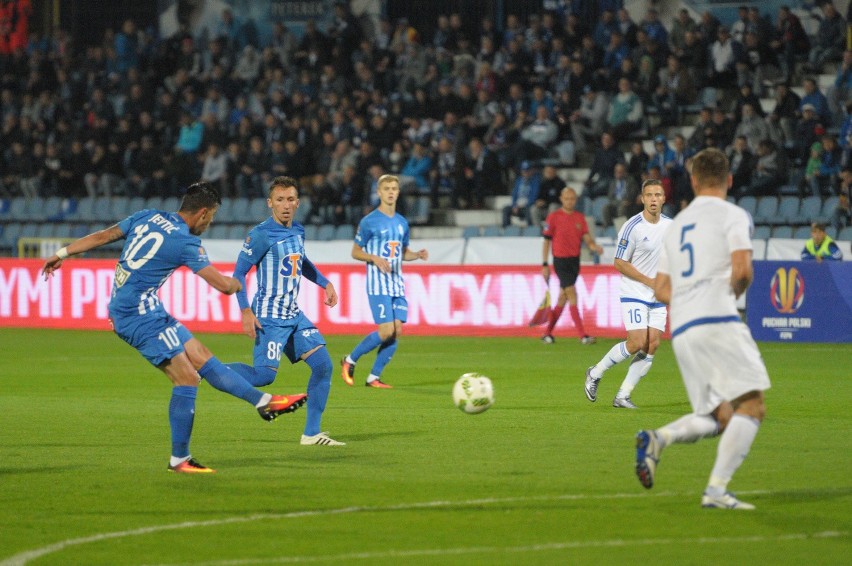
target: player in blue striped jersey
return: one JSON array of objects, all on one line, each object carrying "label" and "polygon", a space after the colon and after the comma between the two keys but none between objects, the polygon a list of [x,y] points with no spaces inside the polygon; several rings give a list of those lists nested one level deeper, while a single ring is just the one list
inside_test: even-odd
[{"label": "player in blue striped jersey", "polygon": [[258,391],[239,375],[222,363],[178,321],[165,310],[156,293],[177,267],[186,266],[222,293],[229,295],[241,290],[241,284],[234,278],[225,276],[211,265],[199,237],[211,223],[221,203],[219,193],[210,184],[201,182],[189,186],[177,213],[154,210],[140,210],[113,226],[86,236],[61,249],[45,263],[42,271],[48,278],[68,256],[85,252],[121,239],[126,239],[116,270],[109,306],[110,320],[117,335],[140,352],[150,363],[163,371],[174,385],[169,410],[172,440],[172,453],[168,470],[181,473],[213,473],[212,469],[200,464],[191,457],[189,450],[199,375],[215,387],[253,404],[264,420],[272,420],[281,413],[293,411],[305,402],[305,395],[275,396]]},{"label": "player in blue striped jersey", "polygon": [[267,202],[272,215],[250,231],[236,262],[234,277],[245,287],[245,277],[252,267],[256,268],[258,289],[250,306],[245,290],[237,291],[237,297],[242,313],[243,332],[255,340],[253,366],[234,362],[229,365],[256,387],[274,382],[283,354],[293,365],[302,359],[312,369],[308,385],[307,416],[304,431],[300,441],[302,445],[345,445],[321,431],[321,418],[327,403],[333,366],[324,339],[318,330],[299,308],[297,301],[302,275],[325,290],[325,304],[333,308],[339,301],[334,287],[305,255],[305,227],[293,220],[299,205],[298,186],[294,179],[282,176],[271,180]]},{"label": "player in blue striped jersey", "polygon": [[650,370],[661,335],[665,332],[667,317],[666,306],[655,298],[653,287],[662,246],[662,240],[672,220],[661,212],[665,199],[665,194],[661,182],[657,179],[648,179],[643,183],[641,195],[643,211],[628,219],[620,229],[614,263],[617,270],[622,274],[620,288],[620,299],[624,324],[628,339],[613,346],[596,365],[586,370],[585,390],[587,398],[595,402],[598,384],[606,371],[615,365],[633,357],[626,375],[613,401],[613,407],[636,409],[629,395],[640,380]]},{"label": "player in blue striped jersey", "polygon": [[390,361],[397,348],[397,343],[402,331],[402,325],[406,322],[408,309],[402,272],[402,261],[428,260],[428,251],[424,249],[414,251],[409,249],[409,228],[407,220],[395,211],[400,192],[399,179],[392,175],[383,175],[378,179],[377,188],[379,206],[360,221],[352,250],[352,258],[367,263],[367,294],[374,320],[378,325],[378,330],[365,337],[350,354],[342,359],[342,378],[347,385],[353,385],[355,366],[360,357],[377,348],[378,352],[371,372],[366,379],[366,386],[378,388],[391,388],[379,378],[383,370]]}]

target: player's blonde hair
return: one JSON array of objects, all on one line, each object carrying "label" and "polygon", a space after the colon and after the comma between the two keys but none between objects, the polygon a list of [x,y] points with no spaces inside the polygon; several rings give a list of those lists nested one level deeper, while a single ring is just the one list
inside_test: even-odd
[{"label": "player's blonde hair", "polygon": [[692,158],[692,164],[690,173],[694,183],[697,187],[718,188],[726,188],[729,174],[729,161],[723,152],[714,148],[709,148],[701,151]]},{"label": "player's blonde hair", "polygon": [[399,180],[398,176],[391,174],[383,174],[378,178],[377,183],[377,188],[382,186],[382,184],[389,182],[396,182],[399,186]]}]

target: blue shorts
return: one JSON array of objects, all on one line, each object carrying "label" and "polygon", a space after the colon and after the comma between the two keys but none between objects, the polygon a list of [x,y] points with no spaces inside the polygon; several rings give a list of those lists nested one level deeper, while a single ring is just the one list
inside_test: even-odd
[{"label": "blue shorts", "polygon": [[140,316],[111,317],[111,321],[115,332],[120,338],[139,351],[141,355],[153,365],[158,367],[164,362],[173,358],[184,351],[184,344],[193,337],[190,331],[181,323],[164,310],[159,310]]},{"label": "blue shorts", "polygon": [[403,323],[407,321],[408,304],[404,297],[394,297],[383,295],[367,295],[374,320],[378,324],[392,322],[397,319]]},{"label": "blue shorts", "polygon": [[319,346],[325,345],[326,343],[320,332],[304,314],[301,313],[293,319],[279,319],[263,318],[259,320],[263,328],[257,331],[254,349],[254,367],[266,366],[278,368],[283,353],[293,365],[300,360],[302,355]]}]

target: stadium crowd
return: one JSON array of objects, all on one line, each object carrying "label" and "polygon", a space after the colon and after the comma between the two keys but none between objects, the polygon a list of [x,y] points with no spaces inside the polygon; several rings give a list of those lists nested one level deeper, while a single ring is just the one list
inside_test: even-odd
[{"label": "stadium crowd", "polygon": [[[821,5],[818,32],[810,38],[795,13],[783,7],[773,17],[754,8],[740,8],[740,19],[727,29],[708,11],[696,20],[683,8],[667,27],[653,7],[639,17],[615,0],[598,2],[595,14],[580,13],[583,3],[544,2],[545,9],[523,21],[510,13],[501,27],[485,16],[470,35],[459,14],[440,15],[428,37],[402,19],[364,27],[344,3],[336,3],[333,23],[325,30],[309,21],[301,39],[277,22],[269,41],[261,45],[232,12],[225,10],[216,33],[197,38],[184,27],[165,38],[126,19],[117,31],[107,30],[100,44],[82,47],[61,31],[48,38],[31,34],[21,46],[0,54],[0,99],[3,151],[0,167],[0,197],[174,196],[198,178],[219,184],[224,197],[263,197],[269,179],[282,174],[298,178],[314,204],[315,223],[356,224],[364,212],[374,208],[375,182],[382,173],[400,174],[408,191],[457,208],[480,208],[491,195],[512,194],[504,225],[517,215],[537,224],[558,201],[555,167],[590,163],[584,195],[609,197],[606,221],[638,212],[637,187],[649,176],[663,179],[671,214],[692,198],[685,173],[690,155],[708,146],[724,150],[732,161],[735,196],[779,195],[783,186],[795,185],[802,195],[845,195],[832,222],[838,229],[849,224],[849,155],[852,150],[852,52],[847,44],[847,22],[830,1]],[[836,72],[836,81],[822,93],[816,77],[821,71]],[[693,123],[691,135],[671,134],[667,127]],[[646,152],[641,140],[652,140],[655,151]]]}]

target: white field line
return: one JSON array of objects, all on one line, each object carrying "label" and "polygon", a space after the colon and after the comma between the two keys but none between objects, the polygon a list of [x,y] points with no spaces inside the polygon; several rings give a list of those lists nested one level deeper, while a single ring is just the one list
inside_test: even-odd
[{"label": "white field line", "polygon": [[[309,510],[285,513],[267,513],[200,521],[192,521],[95,534],[84,537],[68,539],[13,555],[0,561],[0,566],[22,566],[33,560],[76,546],[110,540],[141,536],[159,532],[179,530],[200,527],[208,527],[268,520],[277,520],[307,517],[361,513],[414,510],[419,509],[464,507],[540,501],[599,500],[626,499],[645,497],[680,497],[684,495],[671,492],[658,492],[653,494],[643,493],[630,493],[591,495],[575,494],[556,496],[535,496],[500,498],[488,498],[459,501],[439,501],[419,502],[385,506],[354,506],[332,509]],[[436,553],[445,552],[449,554],[471,552],[467,549],[411,551],[415,552]],[[770,492],[762,491],[738,492],[743,495],[762,495]],[[573,548],[577,545],[593,544],[592,543],[556,543],[568,545],[564,548]],[[817,535],[797,534],[792,536],[799,539]],[[779,540],[778,537],[767,537],[766,540]],[[315,558],[304,557],[300,560],[309,561]],[[847,532],[835,536],[847,536]],[[594,544],[605,545],[599,542]]]}]

